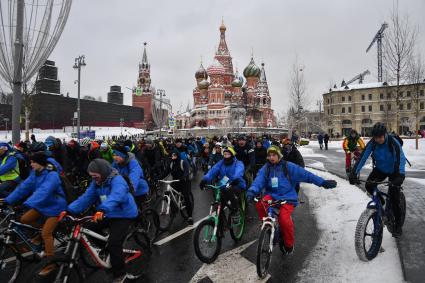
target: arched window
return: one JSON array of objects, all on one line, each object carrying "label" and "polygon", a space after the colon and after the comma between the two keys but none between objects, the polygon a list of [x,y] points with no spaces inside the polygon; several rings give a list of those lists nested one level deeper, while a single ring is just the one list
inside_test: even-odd
[{"label": "arched window", "polygon": [[347,125],[351,125],[352,124],[351,120],[344,120],[343,119],[342,124]]},{"label": "arched window", "polygon": [[373,123],[371,119],[370,118],[366,118],[362,120],[362,124],[372,124]]}]

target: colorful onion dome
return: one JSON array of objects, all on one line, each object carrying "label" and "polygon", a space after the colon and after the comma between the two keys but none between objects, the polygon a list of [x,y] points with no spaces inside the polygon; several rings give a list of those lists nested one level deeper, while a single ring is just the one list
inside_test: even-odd
[{"label": "colorful onion dome", "polygon": [[221,75],[225,74],[225,69],[221,63],[216,59],[214,59],[214,62],[207,68],[207,72],[209,76],[214,75]]},{"label": "colorful onion dome", "polygon": [[205,69],[202,64],[202,62],[198,70],[196,71],[195,76],[196,79],[207,79],[208,77],[207,71]]},{"label": "colorful onion dome", "polygon": [[261,69],[255,64],[253,57],[251,57],[251,60],[247,67],[244,69],[243,74],[246,78],[253,77],[259,77],[261,73]]}]

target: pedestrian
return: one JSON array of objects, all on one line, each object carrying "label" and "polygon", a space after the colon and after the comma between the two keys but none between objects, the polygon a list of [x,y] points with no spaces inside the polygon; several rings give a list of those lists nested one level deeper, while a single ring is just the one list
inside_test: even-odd
[{"label": "pedestrian", "polygon": [[323,138],[325,146],[325,150],[328,150],[328,143],[330,138],[328,134],[326,133]]},{"label": "pedestrian", "polygon": [[322,134],[320,132],[317,136],[317,141],[318,139],[320,149],[323,150],[323,144],[324,138]]}]

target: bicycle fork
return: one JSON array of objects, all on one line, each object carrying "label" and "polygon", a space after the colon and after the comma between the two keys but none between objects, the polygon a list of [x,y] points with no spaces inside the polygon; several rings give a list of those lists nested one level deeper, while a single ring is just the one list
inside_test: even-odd
[{"label": "bicycle fork", "polygon": [[[218,204],[217,209],[215,210],[212,208],[215,206],[211,206],[209,216],[210,214],[210,218],[212,218],[214,222],[214,225],[213,234],[211,238],[211,241],[216,241],[217,239],[217,234],[219,225],[219,221],[221,209],[221,204]],[[207,235],[205,235],[205,238],[207,238]],[[208,233],[208,231],[204,232],[207,233]]]}]

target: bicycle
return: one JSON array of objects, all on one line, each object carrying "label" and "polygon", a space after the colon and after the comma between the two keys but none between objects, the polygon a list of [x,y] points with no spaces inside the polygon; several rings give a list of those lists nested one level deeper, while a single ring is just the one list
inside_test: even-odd
[{"label": "bicycle", "polygon": [[[84,272],[83,266],[97,269],[101,268],[107,270],[111,269],[110,256],[106,250],[106,244],[108,239],[108,235],[102,235],[84,227],[83,224],[92,220],[93,216],[85,216],[81,218],[75,218],[67,214],[63,220],[68,226],[72,228],[70,232],[70,238],[68,241],[64,252],[44,262],[37,266],[36,270],[40,270],[51,264],[55,264],[58,268],[46,276],[42,276],[38,275],[33,277],[33,282],[53,282],[57,283],[62,282],[81,282],[86,279]],[[144,253],[135,246],[135,231],[129,231],[123,243],[123,252],[125,259],[126,268],[128,279],[136,279],[141,277],[143,269],[142,265]],[[90,239],[95,239],[94,241],[102,243],[101,245],[93,243]]]},{"label": "bicycle", "polygon": [[[280,206],[287,204],[287,201],[283,200],[270,200],[264,201],[256,197],[254,200],[256,202],[262,201],[268,204],[267,216],[262,219],[262,223],[260,235],[257,250],[256,267],[258,276],[262,279],[267,276],[269,267],[271,262],[273,248],[275,241],[276,232],[280,234],[279,225],[277,220],[279,213]],[[284,255],[285,253],[282,237],[278,237],[279,248]]]},{"label": "bicycle", "polygon": [[[356,149],[352,152],[351,156],[350,167],[348,169],[347,176],[349,177],[351,172],[354,170],[356,164],[360,158],[361,152],[356,146]],[[360,175],[361,174],[357,174],[357,179],[359,179]]]},{"label": "bicycle", "polygon": [[135,233],[135,240],[140,246],[148,248],[150,250],[152,246],[152,243],[156,238],[159,234],[159,230],[160,222],[159,217],[157,213],[154,209],[148,207],[141,210],[134,226],[137,233]]},{"label": "bicycle", "polygon": [[[6,282],[11,283],[16,281],[21,271],[24,261],[36,262],[41,260],[44,255],[43,251],[44,247],[43,242],[39,244],[35,244],[31,242],[31,239],[41,236],[42,229],[21,223],[13,219],[17,215],[15,211],[9,208],[1,209],[1,213],[6,215],[5,219],[8,219],[8,227],[2,230],[0,237],[0,271],[2,275],[2,282]],[[65,234],[58,230],[54,234],[56,250],[59,251],[64,248],[64,245],[66,238]]]},{"label": "bicycle", "polygon": [[[173,222],[177,212],[180,211],[180,213],[185,220],[188,216],[184,199],[183,194],[172,188],[171,184],[173,183],[180,182],[180,180],[160,180],[159,182],[166,184],[166,188],[164,192],[164,195],[160,198],[157,206],[157,210],[159,218],[159,230],[164,232],[169,230]],[[189,196],[191,199],[192,204],[194,204],[194,200],[192,192],[190,192]]]},{"label": "bicycle", "polygon": [[[230,232],[231,238],[235,241],[239,241],[241,240],[245,230],[245,218],[246,204],[245,193],[241,194],[241,198],[238,212],[229,212],[227,216],[224,210],[221,193],[222,189],[229,189],[230,185],[221,185],[217,186],[209,185],[205,189],[211,189],[214,193],[214,200],[211,204],[210,211],[208,218],[200,222],[194,232],[194,243],[195,253],[200,260],[205,263],[211,263],[215,261],[219,254],[221,249],[222,239],[224,236],[224,232],[228,229]],[[238,213],[239,211],[239,222],[235,224],[232,218]],[[203,246],[205,243],[205,252]]]},{"label": "bicycle", "polygon": [[[355,232],[355,247],[357,255],[361,261],[370,261],[376,257],[381,247],[383,235],[383,227],[386,226],[389,232],[393,234],[395,227],[395,220],[391,203],[391,201],[388,194],[379,190],[378,185],[388,186],[393,185],[387,181],[385,182],[375,182],[376,186],[372,195],[372,200],[368,203],[366,208],[361,215],[358,221]],[[400,197],[401,219],[401,227],[404,224],[406,212],[406,201],[401,185],[400,187]],[[385,208],[382,203],[382,199],[385,203]]]}]

